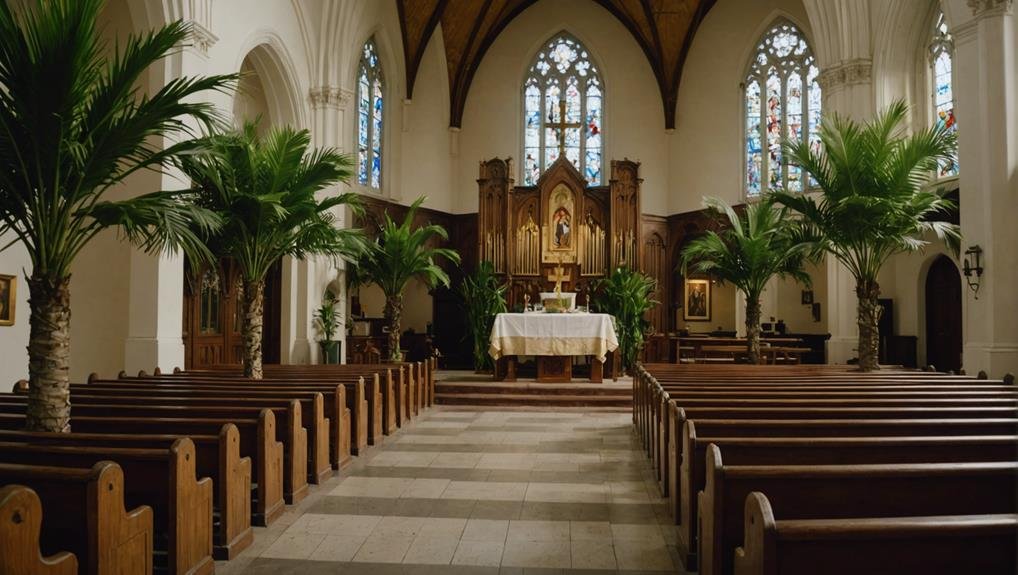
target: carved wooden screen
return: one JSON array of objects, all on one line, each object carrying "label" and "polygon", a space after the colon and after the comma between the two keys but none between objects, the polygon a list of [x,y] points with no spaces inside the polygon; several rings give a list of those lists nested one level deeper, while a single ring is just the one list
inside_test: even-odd
[{"label": "carved wooden screen", "polygon": [[480,261],[491,261],[497,273],[506,273],[508,269],[510,243],[507,237],[509,218],[510,192],[513,185],[512,172],[512,159],[494,159],[481,162],[478,182],[480,194],[479,200],[478,243]]},{"label": "carved wooden screen", "polygon": [[639,163],[627,160],[612,160],[611,167],[610,195],[611,201],[611,259],[612,267],[621,266],[628,266],[639,269],[641,252],[639,248],[640,228],[640,208],[639,189],[642,181],[639,177]]}]

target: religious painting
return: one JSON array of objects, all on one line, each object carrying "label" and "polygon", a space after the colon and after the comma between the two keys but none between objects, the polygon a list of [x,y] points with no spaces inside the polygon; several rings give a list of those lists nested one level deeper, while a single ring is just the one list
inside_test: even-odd
[{"label": "religious painting", "polygon": [[710,321],[711,317],[711,287],[709,279],[689,279],[685,279],[684,298],[685,306],[684,304],[683,319],[686,321]]},{"label": "religious painting", "polygon": [[9,326],[14,325],[15,321],[16,285],[16,276],[8,275],[0,275],[0,326]]},{"label": "religious painting", "polygon": [[574,192],[567,186],[563,184],[558,184],[549,195],[544,226],[545,234],[545,244],[544,259],[545,263],[563,261],[569,263],[576,261],[576,247],[574,223],[575,201]]}]

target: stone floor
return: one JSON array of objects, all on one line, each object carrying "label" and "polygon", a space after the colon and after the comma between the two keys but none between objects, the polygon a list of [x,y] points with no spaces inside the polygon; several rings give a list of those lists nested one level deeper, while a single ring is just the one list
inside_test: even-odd
[{"label": "stone floor", "polygon": [[676,571],[675,533],[651,475],[648,462],[632,435],[631,414],[533,411],[473,411],[468,408],[436,407],[363,457],[341,475],[316,488],[313,494],[269,528],[257,528],[254,545],[232,561],[216,563],[219,574],[402,574],[659,573]]}]

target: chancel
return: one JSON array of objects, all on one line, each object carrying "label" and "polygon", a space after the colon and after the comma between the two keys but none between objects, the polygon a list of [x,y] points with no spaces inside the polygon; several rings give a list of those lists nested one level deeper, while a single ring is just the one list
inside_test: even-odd
[{"label": "chancel", "polygon": [[0,574],[529,573],[701,573],[705,575],[1008,574],[1018,573],[1018,225],[1018,7],[1006,0],[0,0],[0,383],[0,535]]}]

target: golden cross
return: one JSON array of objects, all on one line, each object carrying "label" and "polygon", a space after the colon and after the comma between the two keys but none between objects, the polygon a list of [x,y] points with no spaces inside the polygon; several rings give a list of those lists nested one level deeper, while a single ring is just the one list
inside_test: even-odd
[{"label": "golden cross", "polygon": [[564,271],[566,270],[562,267],[562,263],[560,259],[559,265],[555,267],[553,272],[549,273],[548,277],[548,281],[555,282],[554,292],[561,293],[562,286],[562,282],[567,282],[571,281],[571,274]]},{"label": "golden cross", "polygon": [[559,157],[565,156],[565,150],[566,130],[569,128],[579,128],[583,126],[583,122],[566,122],[566,100],[559,100],[559,122],[554,122],[551,117],[546,125],[553,130],[558,131],[558,139]]}]

